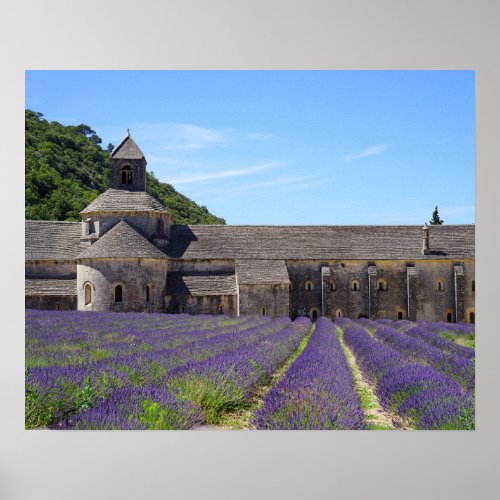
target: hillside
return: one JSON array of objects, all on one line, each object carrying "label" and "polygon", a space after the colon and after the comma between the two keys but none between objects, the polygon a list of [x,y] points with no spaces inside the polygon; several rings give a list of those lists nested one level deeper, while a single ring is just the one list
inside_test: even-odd
[{"label": "hillside", "polygon": [[[79,212],[99,195],[108,188],[108,171],[110,144],[106,150],[101,147],[101,140],[89,126],[83,124],[76,126],[66,126],[54,121],[49,123],[40,113],[26,109],[25,116],[25,218],[31,220],[43,220],[80,221]],[[206,207],[201,206],[178,192],[170,185],[159,181],[152,173],[148,172],[146,182],[147,190],[172,212],[176,223],[205,224],[225,224],[225,220],[211,214]]]}]

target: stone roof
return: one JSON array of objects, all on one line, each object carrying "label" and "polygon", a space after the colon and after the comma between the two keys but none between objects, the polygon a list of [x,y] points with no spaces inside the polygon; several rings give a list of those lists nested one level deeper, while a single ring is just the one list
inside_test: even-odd
[{"label": "stone roof", "polygon": [[78,259],[93,258],[148,258],[163,259],[167,256],[141,235],[126,222],[122,220],[89,247],[84,250],[78,255]]},{"label": "stone roof", "polygon": [[128,134],[122,141],[111,153],[110,157],[118,159],[141,159],[145,158],[143,153],[133,139]]},{"label": "stone roof", "polygon": [[172,225],[171,244],[167,253],[171,258],[184,259],[285,259],[326,260],[330,259],[359,260],[391,259],[402,260],[459,259],[474,258],[475,234],[475,225],[451,225],[433,226],[429,227],[430,254],[426,255],[421,254],[423,234],[421,225],[403,226],[368,226],[364,225],[352,226],[245,226],[223,225]]},{"label": "stone roof", "polygon": [[151,212],[166,213],[167,211],[163,205],[158,200],[148,193],[144,191],[130,191],[110,188],[100,195],[83,210],[79,213],[82,215],[98,212],[138,212],[136,211]]},{"label": "stone roof", "polygon": [[237,295],[236,277],[234,274],[215,272],[170,272],[167,276],[167,295],[189,295],[196,296],[219,295]]},{"label": "stone roof", "polygon": [[249,259],[243,260],[239,259],[235,261],[235,268],[238,281],[239,284],[268,284],[289,283],[290,281],[286,265],[284,260],[263,260]]},{"label": "stone roof", "polygon": [[75,222],[49,221],[40,221],[25,221],[25,260],[74,260],[81,249],[80,247],[81,223]]},{"label": "stone roof", "polygon": [[48,296],[73,295],[77,295],[77,284],[76,279],[25,279],[25,295],[43,295]]}]

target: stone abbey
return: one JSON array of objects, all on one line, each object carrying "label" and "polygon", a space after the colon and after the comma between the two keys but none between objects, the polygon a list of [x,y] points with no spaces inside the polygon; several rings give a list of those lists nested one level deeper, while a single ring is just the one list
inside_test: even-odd
[{"label": "stone abbey", "polygon": [[146,191],[146,158],[129,134],[113,151],[110,158],[110,187],[81,212],[82,222],[26,221],[25,242],[26,262],[25,303],[28,308],[57,309],[76,309],[84,311],[148,311],[172,313],[289,316],[307,315],[314,319],[320,316],[357,318],[361,317],[459,322],[475,322],[475,225],[416,226],[412,225],[307,226],[177,225],[168,210]]}]

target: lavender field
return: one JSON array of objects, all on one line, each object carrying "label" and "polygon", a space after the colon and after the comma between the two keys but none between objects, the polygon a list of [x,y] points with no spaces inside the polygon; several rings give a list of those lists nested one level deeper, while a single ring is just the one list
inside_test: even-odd
[{"label": "lavender field", "polygon": [[242,429],[474,429],[475,358],[473,325],[382,320],[376,321],[320,318],[314,325],[306,318],[290,319],[284,316],[279,319],[177,314],[105,313],[26,310],[26,429],[200,429],[213,427]]}]

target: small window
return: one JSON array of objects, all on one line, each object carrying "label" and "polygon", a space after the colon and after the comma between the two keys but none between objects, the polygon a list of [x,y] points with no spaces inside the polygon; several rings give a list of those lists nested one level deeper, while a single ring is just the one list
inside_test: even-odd
[{"label": "small window", "polygon": [[146,284],[146,302],[148,303],[152,302],[153,294],[153,289],[152,285],[148,284],[147,286]]},{"label": "small window", "polygon": [[224,312],[223,306],[221,303],[218,307],[218,312],[219,314],[223,314]]},{"label": "small window", "polygon": [[475,311],[474,313],[473,311],[469,313],[469,321],[471,324],[475,324]]},{"label": "small window", "polygon": [[341,309],[337,309],[335,315],[337,318],[341,318],[343,316],[342,311]]},{"label": "small window", "polygon": [[263,307],[262,306],[261,313],[262,316],[266,316],[266,309],[267,308]]},{"label": "small window", "polygon": [[437,287],[438,291],[444,291],[444,282],[442,280],[438,280],[437,285]]},{"label": "small window", "polygon": [[384,279],[380,279],[378,280],[377,281],[377,287],[378,291],[387,291],[388,287],[387,288],[387,283]]},{"label": "small window", "polygon": [[310,310],[310,314],[309,315],[312,322],[316,321],[319,315],[319,311],[317,308],[313,308]]},{"label": "small window", "polygon": [[330,285],[330,291],[336,291],[336,284],[335,282],[331,282]]},{"label": "small window", "polygon": [[185,313],[186,311],[186,307],[183,305],[181,305],[179,309],[180,309],[180,313]]},{"label": "small window", "polygon": [[472,280],[472,284],[471,286],[472,292],[475,292],[475,280]]},{"label": "small window", "polygon": [[312,291],[313,289],[313,285],[311,281],[306,281],[305,287],[306,291]]},{"label": "small window", "polygon": [[121,303],[123,298],[122,295],[122,287],[121,285],[117,285],[115,288],[114,293],[114,301],[117,303]]},{"label": "small window", "polygon": [[132,183],[132,168],[128,165],[127,165],[123,167],[121,172],[122,176],[122,184],[127,185],[131,185]]},{"label": "small window", "polygon": [[401,311],[399,311],[397,315],[397,319],[399,320],[403,320],[403,312]]},{"label": "small window", "polygon": [[353,280],[351,283],[351,290],[354,291],[359,291],[360,289],[360,284],[358,280]]},{"label": "small window", "polygon": [[91,304],[92,298],[92,289],[90,284],[88,283],[86,283],[84,289],[85,301],[85,305],[87,305]]},{"label": "small window", "polygon": [[447,312],[446,317],[446,321],[449,323],[453,322],[452,321],[452,314],[451,312]]}]

